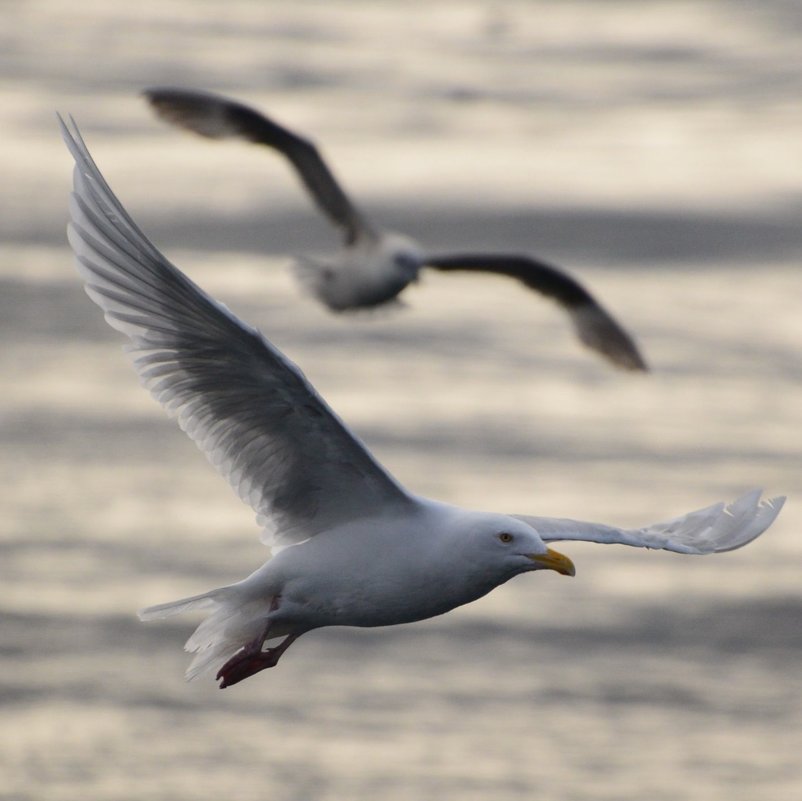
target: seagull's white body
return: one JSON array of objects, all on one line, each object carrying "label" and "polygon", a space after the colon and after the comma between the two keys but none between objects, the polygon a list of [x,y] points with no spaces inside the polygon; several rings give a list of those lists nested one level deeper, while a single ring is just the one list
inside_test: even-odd
[{"label": "seagull's white body", "polygon": [[[572,562],[546,545],[554,540],[588,540],[700,554],[736,549],[760,535],[778,515],[783,499],[760,502],[760,491],[749,492],[728,507],[720,503],[661,524],[630,531],[579,521],[475,512],[420,498],[407,491],[377,462],[294,367],[265,338],[203,292],[167,260],[141,232],[104,181],[76,129],[73,133],[62,124],[62,134],[76,161],[69,238],[89,297],[103,309],[107,322],[130,339],[129,351],[141,380],[256,513],[273,554],[263,566],[241,582],[142,611],[142,619],[160,618],[198,607],[210,612],[186,644],[196,654],[188,678],[217,667],[222,686],[228,686],[274,664],[300,634],[328,625],[383,626],[429,618],[476,599],[520,573],[548,569],[573,576]],[[278,645],[264,649],[265,641],[283,638]]]},{"label": "seagull's white body", "polygon": [[[412,499],[395,513],[353,520],[299,544],[279,551],[240,586],[247,592],[253,589],[256,597],[281,595],[281,607],[272,617],[278,625],[314,628],[337,625],[372,627],[411,622],[433,617],[480,598],[517,574],[535,567],[529,557],[513,553],[508,560],[493,561],[481,558],[487,552],[484,531],[516,533],[522,550],[544,554],[547,548],[531,528],[506,516],[475,512],[419,498]],[[490,547],[501,553],[509,549],[494,537]]]}]

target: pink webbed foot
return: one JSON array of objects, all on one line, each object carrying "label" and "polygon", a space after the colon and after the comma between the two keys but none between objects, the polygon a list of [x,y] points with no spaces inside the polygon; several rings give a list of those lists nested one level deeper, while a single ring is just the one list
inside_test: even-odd
[{"label": "pink webbed foot", "polygon": [[216,676],[217,680],[222,680],[219,686],[222,689],[233,685],[265,669],[276,666],[278,659],[268,651],[259,653],[252,653],[238,652],[221,667]]},{"label": "pink webbed foot", "polygon": [[289,635],[278,646],[261,651],[246,648],[238,652],[221,667],[216,676],[221,682],[218,688],[222,689],[233,685],[265,669],[274,667],[278,662],[282,654],[299,635]]}]

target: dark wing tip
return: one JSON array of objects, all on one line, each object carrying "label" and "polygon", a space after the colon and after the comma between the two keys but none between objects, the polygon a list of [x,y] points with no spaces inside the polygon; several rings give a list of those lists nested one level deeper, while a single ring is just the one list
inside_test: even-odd
[{"label": "dark wing tip", "polygon": [[143,90],[142,94],[158,118],[168,123],[206,138],[217,139],[246,135],[239,127],[233,123],[233,113],[239,106],[225,98],[207,92],[167,87],[154,87]]},{"label": "dark wing tip", "polygon": [[631,336],[599,305],[594,300],[568,309],[580,340],[589,348],[597,352],[614,366],[633,372],[650,372],[648,366]]}]

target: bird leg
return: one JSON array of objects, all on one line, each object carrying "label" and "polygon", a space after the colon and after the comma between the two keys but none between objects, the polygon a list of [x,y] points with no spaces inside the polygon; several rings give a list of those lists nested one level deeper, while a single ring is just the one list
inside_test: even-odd
[{"label": "bird leg", "polygon": [[[272,625],[272,621],[268,618],[261,634],[251,641],[247,643],[222,666],[216,675],[216,679],[221,679],[220,689],[231,686],[260,671],[275,666],[284,652],[302,632],[289,635],[276,646],[263,650],[263,645],[269,636]],[[274,596],[271,600],[268,616],[279,608],[280,596]]]},{"label": "bird leg", "polygon": [[264,638],[260,638],[251,642],[238,652],[223,665],[215,677],[222,680],[219,686],[222,689],[233,685],[265,669],[274,667],[288,647],[301,635],[299,633],[289,635],[276,646],[265,650],[261,648]]}]

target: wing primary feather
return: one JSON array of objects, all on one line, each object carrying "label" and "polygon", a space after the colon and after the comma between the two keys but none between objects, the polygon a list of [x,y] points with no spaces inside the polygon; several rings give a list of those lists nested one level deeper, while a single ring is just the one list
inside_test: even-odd
[{"label": "wing primary feather", "polygon": [[258,520],[270,522],[272,547],[282,547],[306,539],[343,521],[412,503],[410,496],[374,459],[312,388],[300,370],[253,328],[239,321],[226,307],[214,300],[161,255],[129,216],[99,172],[73,120],[71,131],[59,116],[62,135],[76,162],[68,237],[88,296],[102,309],[109,324],[129,337],[128,352],[143,384],[196,443],[244,500],[254,506]]}]

